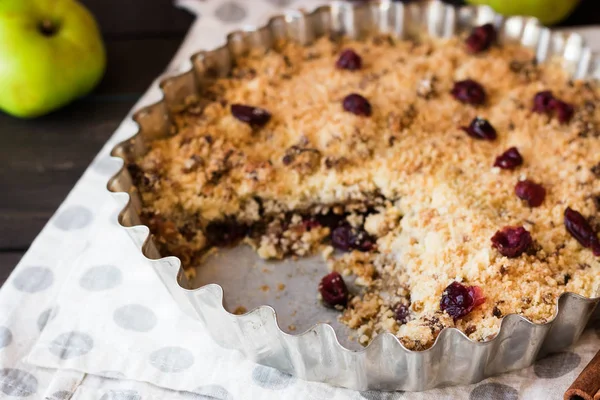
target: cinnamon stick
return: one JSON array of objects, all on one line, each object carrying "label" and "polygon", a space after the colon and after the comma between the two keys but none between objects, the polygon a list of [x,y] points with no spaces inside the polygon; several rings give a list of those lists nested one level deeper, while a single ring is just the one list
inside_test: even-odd
[{"label": "cinnamon stick", "polygon": [[599,351],[581,373],[565,393],[564,400],[600,400],[600,351]]}]

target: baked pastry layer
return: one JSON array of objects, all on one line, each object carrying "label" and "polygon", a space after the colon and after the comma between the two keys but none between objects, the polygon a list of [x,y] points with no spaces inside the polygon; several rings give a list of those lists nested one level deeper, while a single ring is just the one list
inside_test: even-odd
[{"label": "baked pastry layer", "polygon": [[[165,255],[178,255],[191,273],[209,247],[230,244],[243,237],[263,258],[279,258],[322,250],[332,270],[355,275],[364,292],[354,294],[341,314],[341,320],[356,330],[360,343],[366,343],[383,330],[396,334],[409,349],[425,349],[431,345],[442,327],[455,326],[477,341],[491,338],[497,333],[503,314],[518,313],[537,323],[552,319],[559,294],[569,291],[593,298],[600,288],[600,264],[590,249],[585,248],[566,231],[563,214],[568,206],[586,216],[596,230],[600,193],[600,115],[596,109],[598,90],[589,82],[571,81],[559,65],[537,65],[530,50],[511,44],[492,47],[483,53],[469,54],[462,39],[405,41],[379,35],[363,41],[323,38],[307,48],[291,42],[280,43],[275,50],[254,52],[239,60],[230,77],[216,80],[205,92],[202,103],[192,103],[176,115],[173,136],[152,142],[149,153],[129,166],[144,204],[143,216]],[[440,302],[451,282],[480,288],[486,300],[458,319],[441,309]],[[509,259],[492,246],[491,238],[498,230],[515,226],[524,227],[534,240],[524,253]],[[554,114],[532,112],[535,94],[546,90],[574,107],[574,116],[562,124]],[[456,82],[472,78],[485,89],[486,99],[483,105],[465,104],[450,94]],[[541,205],[533,208],[515,194],[515,184],[526,179],[542,184],[547,194]],[[266,124],[250,124],[235,117],[230,109],[234,103],[266,109],[271,116]],[[462,130],[478,117],[488,120],[498,134],[495,140],[480,140]],[[331,248],[331,231],[342,225],[360,239],[341,254]],[[525,162],[511,171],[492,166],[497,156],[515,146]],[[350,94],[359,94],[370,103],[371,115],[357,115],[344,109],[344,99]],[[353,49],[362,59],[359,69],[341,69],[335,65],[344,49]],[[398,315],[398,306],[406,308],[406,317]]]}]

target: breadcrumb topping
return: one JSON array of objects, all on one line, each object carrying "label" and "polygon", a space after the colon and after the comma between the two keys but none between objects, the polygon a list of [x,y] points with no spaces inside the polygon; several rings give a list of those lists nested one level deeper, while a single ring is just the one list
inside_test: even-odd
[{"label": "breadcrumb topping", "polygon": [[[148,153],[129,167],[144,203],[143,216],[164,253],[180,256],[185,267],[194,268],[208,248],[244,238],[264,258],[303,256],[321,249],[331,269],[355,277],[365,291],[354,295],[340,317],[364,344],[383,331],[394,333],[409,348],[419,350],[429,348],[443,327],[455,326],[476,341],[494,338],[504,315],[515,312],[537,323],[552,319],[559,294],[569,291],[588,297],[597,296],[600,285],[600,262],[565,231],[562,214],[568,206],[591,218],[592,227],[600,225],[600,118],[597,87],[590,82],[572,81],[558,64],[536,65],[532,51],[515,44],[496,45],[483,54],[470,55],[459,38],[406,41],[379,35],[364,41],[323,38],[306,47],[290,42],[279,43],[274,50],[256,51],[240,59],[229,77],[215,80],[206,90],[202,103],[193,103],[175,116],[174,135],[151,143]],[[330,240],[332,228],[312,217],[338,213],[352,229],[361,229],[377,242],[371,251],[333,252]],[[455,281],[482,289],[486,301],[463,318],[455,319],[439,309],[443,289]],[[531,234],[534,244],[521,256],[507,259],[491,246],[490,237],[505,226],[522,226]],[[549,115],[532,112],[534,94],[547,90],[574,107],[574,118],[566,124]],[[485,105],[475,106],[456,101],[450,93],[455,82],[467,79],[478,81],[486,91]],[[527,179],[540,183],[547,190],[543,203],[534,209],[515,195],[515,184]],[[271,118],[261,127],[239,120],[229,111],[232,104],[242,104],[267,110]],[[461,129],[478,116],[490,122],[498,134],[495,140],[476,140]],[[345,112],[341,101],[353,92],[369,101],[373,113],[369,116]],[[511,171],[492,166],[496,158],[513,146],[523,156],[523,164]],[[359,70],[336,69],[336,61],[343,49],[353,49],[363,60]],[[396,320],[395,305],[409,305],[408,320]]]}]

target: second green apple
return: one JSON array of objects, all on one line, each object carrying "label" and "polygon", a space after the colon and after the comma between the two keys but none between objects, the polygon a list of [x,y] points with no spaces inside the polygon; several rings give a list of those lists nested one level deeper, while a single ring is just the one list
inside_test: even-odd
[{"label": "second green apple", "polygon": [[578,0],[468,0],[469,3],[479,5],[489,5],[496,11],[501,14],[509,16],[518,15],[532,16],[537,18],[544,24],[550,25],[560,21],[568,16],[575,8],[579,2]]}]

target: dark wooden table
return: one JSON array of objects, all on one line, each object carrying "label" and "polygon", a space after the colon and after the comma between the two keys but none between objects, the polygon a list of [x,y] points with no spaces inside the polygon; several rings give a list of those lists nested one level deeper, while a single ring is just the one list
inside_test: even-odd
[{"label": "dark wooden table", "polygon": [[[35,120],[19,120],[0,113],[0,286],[37,234],[65,197],[104,143],[112,134],[120,122],[154,78],[162,72],[174,54],[193,20],[192,16],[173,7],[171,0],[83,0],[97,18],[102,29],[108,53],[108,68],[105,78],[94,93],[55,113]],[[578,11],[562,25],[600,24],[600,3],[596,0],[585,0]]]},{"label": "dark wooden table", "polygon": [[173,7],[171,0],[83,0],[97,18],[102,30],[108,54],[108,67],[105,77],[94,93],[55,113],[35,120],[19,120],[0,113],[0,284],[4,281],[32,241],[76,182],[106,140],[110,137],[129,110],[156,76],[162,72],[176,51],[193,20],[191,14]]}]

